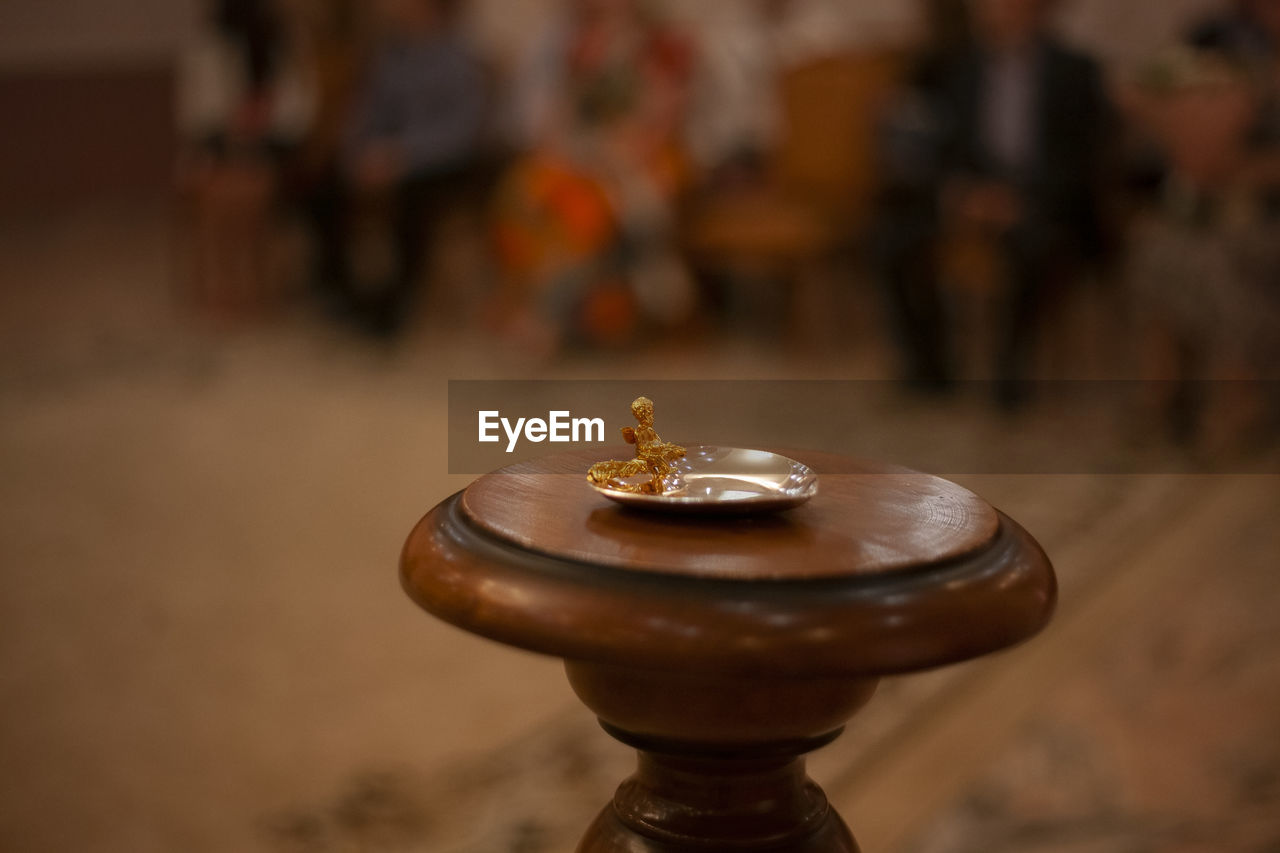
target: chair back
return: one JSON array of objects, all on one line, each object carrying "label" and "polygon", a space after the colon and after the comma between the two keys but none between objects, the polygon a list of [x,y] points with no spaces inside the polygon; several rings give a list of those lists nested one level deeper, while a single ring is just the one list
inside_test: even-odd
[{"label": "chair back", "polygon": [[876,132],[882,109],[893,90],[903,64],[899,51],[880,50],[848,53],[821,58],[801,64],[783,73],[780,85],[785,132],[774,165],[777,185],[833,213],[865,221],[876,192]]}]

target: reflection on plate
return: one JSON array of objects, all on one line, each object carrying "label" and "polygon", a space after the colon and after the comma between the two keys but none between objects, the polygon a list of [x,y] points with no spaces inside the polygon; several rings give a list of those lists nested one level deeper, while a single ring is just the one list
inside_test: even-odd
[{"label": "reflection on plate", "polygon": [[[648,494],[592,484],[591,487],[610,499],[632,507],[670,512],[709,513],[750,513],[778,511],[802,504],[818,492],[817,474],[803,463],[768,451],[703,445],[688,447],[685,456],[673,463],[673,471],[664,481],[662,494]],[[648,474],[623,482],[638,485],[648,479]]]}]

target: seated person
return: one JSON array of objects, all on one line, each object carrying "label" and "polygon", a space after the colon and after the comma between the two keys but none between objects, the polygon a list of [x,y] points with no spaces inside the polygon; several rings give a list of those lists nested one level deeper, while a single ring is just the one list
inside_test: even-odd
[{"label": "seated person", "polygon": [[942,235],[958,228],[987,235],[999,249],[1008,284],[996,344],[997,399],[1011,406],[1024,396],[1027,367],[1054,275],[1064,259],[1097,256],[1102,242],[1095,194],[1109,115],[1097,64],[1054,39],[1047,27],[1050,0],[971,0],[972,39],[931,58],[914,91],[915,124],[925,131],[914,144],[912,170],[878,226],[875,244],[895,323],[904,343],[910,379],[933,386],[952,378],[936,263]]},{"label": "seated person", "polygon": [[1249,399],[1249,383],[1210,383],[1205,380],[1271,378],[1280,359],[1280,220],[1276,206],[1275,142],[1264,136],[1268,98],[1266,79],[1252,72],[1248,57],[1226,40],[1168,51],[1151,64],[1131,102],[1135,116],[1159,143],[1167,166],[1159,201],[1135,228],[1128,277],[1144,332],[1145,373],[1176,381],[1153,386],[1167,393],[1168,428],[1176,441],[1215,443],[1210,428],[1220,430],[1219,438],[1253,425],[1227,423],[1251,407],[1280,404],[1277,400]]},{"label": "seated person", "polygon": [[656,323],[677,323],[689,309],[691,293],[685,273],[671,248],[675,200],[685,184],[686,170],[679,135],[685,112],[685,91],[692,57],[683,37],[638,0],[573,0],[534,43],[516,80],[515,129],[524,152],[503,181],[498,194],[496,240],[505,280],[500,319],[508,335],[533,352],[550,354],[565,340],[581,338],[600,343],[622,340],[634,331],[638,314]]},{"label": "seated person", "polygon": [[[382,33],[363,83],[359,86],[344,137],[339,172],[314,206],[321,252],[321,283],[340,307],[378,336],[393,336],[404,326],[423,267],[424,253],[441,218],[469,178],[486,128],[486,78],[482,66],[455,27],[455,4],[447,0],[378,0],[373,11]],[[369,298],[358,298],[351,267],[349,213],[357,196],[381,196],[386,204],[393,245],[393,271]]]}]

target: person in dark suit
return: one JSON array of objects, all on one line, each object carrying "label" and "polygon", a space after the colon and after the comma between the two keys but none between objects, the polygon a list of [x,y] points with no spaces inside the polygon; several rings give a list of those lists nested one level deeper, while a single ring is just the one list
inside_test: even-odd
[{"label": "person in dark suit", "polygon": [[1007,287],[997,340],[996,389],[1000,403],[1015,404],[1024,396],[1027,367],[1050,294],[1065,267],[1076,259],[1097,259],[1104,249],[1097,195],[1110,114],[1097,64],[1052,37],[1046,26],[1052,0],[970,0],[971,37],[926,58],[911,96],[910,143],[901,132],[890,135],[886,151],[892,187],[878,234],[879,260],[895,323],[906,351],[909,379],[929,385],[943,385],[952,377],[938,280],[938,241],[949,229],[962,228],[983,232],[998,246],[1006,269]]}]

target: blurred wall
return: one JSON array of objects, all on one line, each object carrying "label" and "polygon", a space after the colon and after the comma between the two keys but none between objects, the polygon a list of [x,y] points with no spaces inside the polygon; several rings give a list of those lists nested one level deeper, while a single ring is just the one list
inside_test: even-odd
[{"label": "blurred wall", "polygon": [[198,0],[1,0],[0,5],[0,114],[6,117],[4,133],[0,134],[0,212],[10,215],[50,206],[100,198],[155,197],[168,186],[174,149],[171,113],[173,56],[198,17]]},{"label": "blurred wall", "polygon": [[[1068,37],[1113,65],[1130,66],[1179,35],[1191,19],[1230,4],[1225,0],[1062,0],[1059,24]],[[831,43],[854,47],[905,41],[915,34],[919,25],[918,4],[907,0],[793,0],[799,29]],[[474,0],[471,16],[475,32],[499,57],[510,58],[524,39],[537,32],[550,11],[557,7],[557,0]],[[666,0],[673,14],[698,29],[713,33],[716,21],[734,6],[758,0]]]},{"label": "blurred wall", "polygon": [[[5,133],[0,134],[0,212],[106,197],[158,195],[167,188],[174,147],[172,116],[172,60],[199,18],[202,0],[0,0],[0,114],[6,117]],[[1188,19],[1220,3],[1211,0],[1063,0],[1062,27],[1075,40],[1118,67],[1128,67],[1176,35]],[[916,29],[916,4],[906,0],[796,0],[797,24],[787,39],[810,47],[862,47],[906,41]],[[541,28],[558,0],[474,0],[471,12],[473,31],[488,51],[508,67],[527,39]],[[667,0],[674,12],[708,37],[714,37],[717,19],[735,4],[754,0]]]},{"label": "blurred wall", "polygon": [[96,68],[100,69],[131,65],[166,63],[196,20],[201,5],[197,0],[55,0],[3,0],[0,4],[0,72]]},{"label": "blurred wall", "polygon": [[5,130],[0,135],[0,215],[20,214],[96,199],[153,199],[168,188],[176,150],[171,115],[172,75],[166,63],[95,69],[0,71],[0,115],[5,116]]}]

